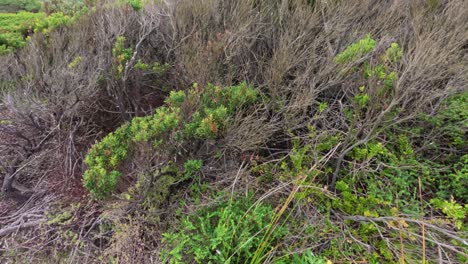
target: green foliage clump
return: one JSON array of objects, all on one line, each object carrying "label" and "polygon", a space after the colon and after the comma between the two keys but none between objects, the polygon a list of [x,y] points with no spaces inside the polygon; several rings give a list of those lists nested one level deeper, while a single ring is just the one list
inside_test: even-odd
[{"label": "green foliage clump", "polygon": [[20,12],[16,14],[0,14],[0,55],[3,55],[12,52],[17,49],[25,46],[28,37],[34,32],[40,32],[47,35],[54,29],[60,26],[66,25],[71,22],[71,17],[67,16],[62,13],[54,13],[49,16],[47,16],[43,13]]},{"label": "green foliage clump", "polygon": [[11,13],[21,11],[36,12],[40,10],[41,6],[41,1],[37,0],[0,0],[0,13],[4,12],[7,13]]},{"label": "green foliage clump", "polygon": [[372,194],[364,195],[360,195],[356,193],[351,189],[350,185],[343,181],[336,182],[336,189],[341,193],[341,199],[335,199],[332,204],[333,208],[341,210],[352,215],[360,215],[368,217],[379,217],[382,212],[386,213],[386,214],[390,212],[390,203],[376,197]]},{"label": "green foliage clump", "polygon": [[385,155],[389,154],[389,151],[385,148],[381,142],[371,141],[363,146],[357,147],[353,149],[353,153],[350,155],[352,156],[354,160],[361,161],[368,161],[372,159],[378,155]]},{"label": "green foliage clump", "polygon": [[259,246],[266,247],[268,251],[274,248],[274,244],[286,234],[286,229],[282,227],[278,227],[272,235],[270,242],[266,245],[263,244],[263,238],[269,227],[275,214],[274,208],[268,205],[259,203],[254,205],[250,199],[241,199],[223,203],[211,208],[205,208],[194,214],[184,217],[181,221],[180,225],[176,230],[163,234],[163,239],[164,247],[161,253],[162,261],[166,263],[187,263],[191,261],[198,263],[247,263],[253,259],[254,253]]},{"label": "green foliage clump", "polygon": [[148,63],[144,63],[140,58],[135,65],[134,68],[138,70],[148,71],[162,75],[167,72],[167,71],[169,68],[169,64],[165,63],[166,64],[162,64],[158,62],[154,62],[149,64]]},{"label": "green foliage clump", "polygon": [[202,168],[203,162],[202,160],[187,160],[184,164],[184,170],[185,168],[184,176],[187,178],[191,177]]},{"label": "green foliage clump", "polygon": [[[235,114],[235,112],[238,108],[252,103],[257,100],[257,92],[253,89],[249,88],[246,83],[241,83],[243,84],[226,89],[210,84],[205,87],[204,91],[200,97],[200,101],[201,107],[193,113],[191,121],[186,124],[184,131],[186,135],[200,139],[205,139],[214,138],[225,128],[229,121],[229,117]],[[189,94],[189,100],[193,100],[193,95]]]},{"label": "green foliage clump", "polygon": [[462,206],[452,199],[451,201],[441,200],[436,198],[430,200],[430,203],[434,205],[437,209],[439,209],[446,215],[453,220],[455,224],[458,229],[462,229],[463,227],[463,221],[465,220],[466,216],[468,213],[468,204],[465,204],[465,206]]},{"label": "green foliage clump", "polygon": [[126,48],[126,38],[123,36],[118,36],[115,42],[114,46],[112,50],[112,54],[114,59],[114,69],[116,72],[118,77],[122,76],[125,65],[132,56],[133,52],[133,48]]},{"label": "green foliage clump", "polygon": [[[364,117],[362,113],[369,106],[376,109],[383,109],[391,100],[394,94],[393,90],[395,81],[397,78],[397,74],[394,70],[393,64],[398,62],[402,55],[402,51],[398,43],[391,43],[390,47],[385,52],[379,59],[377,65],[372,65],[370,60],[364,60],[360,66],[352,69],[351,73],[358,73],[364,81],[368,81],[369,87],[365,85],[362,85],[357,88],[353,97],[355,117],[360,118]],[[335,60],[339,65],[345,56],[346,60],[355,56],[362,57],[363,53],[362,49],[367,53],[372,51],[376,41],[367,38],[352,45],[342,53],[338,54],[335,58]]]},{"label": "green foliage clump", "polygon": [[43,20],[36,22],[34,29],[35,32],[40,32],[46,35],[48,34],[54,29],[61,26],[67,25],[72,21],[72,17],[71,17],[60,12],[58,13],[54,13],[48,16]]},{"label": "green foliage clump", "polygon": [[359,94],[355,96],[355,100],[358,106],[362,108],[363,108],[368,104],[369,100],[369,95],[365,93],[361,94]]},{"label": "green foliage clump", "polygon": [[[119,78],[123,77],[125,67],[127,67],[129,62],[132,57],[134,53],[134,49],[131,47],[127,47],[126,38],[123,36],[118,36],[115,41],[114,46],[112,50],[113,62],[113,70],[115,77]],[[155,74],[159,76],[163,75],[167,72],[169,68],[169,64],[166,63],[162,64],[159,62],[146,63],[139,59],[135,63],[132,68],[135,70],[146,72],[150,74]]]},{"label": "green foliage clump", "polygon": [[[463,92],[445,100],[437,114],[432,116],[422,116],[418,127],[413,126],[408,128],[406,133],[410,136],[414,145],[423,145],[427,148],[417,156],[418,163],[425,168],[429,178],[426,182],[432,187],[432,192],[434,192],[439,199],[448,200],[452,197],[463,203],[468,203],[468,190],[465,186],[468,181],[468,161],[466,133],[468,126],[468,92]],[[426,142],[426,135],[437,135]]]},{"label": "green foliage clump", "polygon": [[174,129],[178,126],[180,121],[179,108],[173,108],[161,107],[156,110],[154,116],[137,117],[132,120],[129,128],[129,132],[131,136],[131,141],[136,142],[147,142],[153,140],[153,143],[157,145],[159,143],[159,139],[163,133],[168,132]]},{"label": "green foliage clump", "polygon": [[116,4],[121,7],[127,7],[131,8],[135,11],[137,12],[142,10],[143,9],[145,4],[149,2],[148,0],[117,0]]},{"label": "green foliage clump", "polygon": [[[47,0],[42,3],[42,1],[32,0],[0,0],[0,55],[5,55],[25,46],[29,36],[33,34],[39,32],[46,35],[56,28],[69,24],[81,15],[87,11],[86,6],[83,0]],[[38,12],[43,4],[43,11]],[[7,13],[2,13],[3,9]]]},{"label": "green foliage clump", "polygon": [[45,20],[45,13],[40,13],[20,12],[16,14],[11,13],[3,14],[0,13],[0,55],[2,55],[23,47],[26,43],[25,37],[35,29],[35,25],[41,21]]},{"label": "green foliage clump", "polygon": [[[229,124],[231,117],[244,106],[251,104],[256,100],[257,92],[243,83],[237,86],[223,88],[208,84],[205,89],[194,88],[186,93],[181,91],[171,92],[166,101],[166,106],[159,107],[153,115],[135,118],[129,123],[125,124],[105,137],[91,148],[84,161],[88,168],[85,172],[83,178],[84,185],[96,198],[103,198],[110,194],[115,189],[122,174],[118,168],[121,164],[133,151],[132,147],[139,143],[149,143],[152,147],[157,148],[166,143],[171,138],[176,138],[181,142],[186,141],[201,140],[218,137]],[[193,160],[185,164],[185,171],[192,174],[201,167],[201,161]],[[120,43],[117,50],[122,50]],[[170,150],[169,146],[164,150]]]},{"label": "green foliage clump", "polygon": [[64,212],[56,214],[57,215],[49,215],[49,219],[47,223],[49,225],[61,225],[65,223],[71,219],[73,215],[72,215],[70,211],[64,211]]},{"label": "green foliage clump", "polygon": [[127,0],[129,5],[134,9],[132,10],[139,11],[143,8],[143,4],[142,0]]},{"label": "green foliage clump", "polygon": [[186,95],[184,91],[170,91],[170,93],[168,97],[167,97],[165,101],[166,103],[167,104],[172,107],[181,107],[184,102],[186,99]]},{"label": "green foliage clump", "polygon": [[119,162],[121,162],[128,152],[128,145],[121,141],[122,139],[126,139],[125,134],[125,129],[121,129],[107,135],[100,143],[92,147],[85,159],[85,163],[88,167],[88,170],[84,173],[83,178],[84,186],[97,197],[103,197],[108,193],[115,189],[121,174],[116,168]]},{"label": "green foliage clump", "polygon": [[77,67],[77,66],[83,62],[83,57],[79,56],[75,57],[69,64],[68,67],[69,69],[73,69]]},{"label": "green foliage clump", "polygon": [[391,43],[391,45],[389,49],[387,49],[384,59],[385,60],[387,60],[391,62],[395,62],[399,61],[402,56],[402,51],[398,43]]},{"label": "green foliage clump", "polygon": [[374,50],[376,43],[376,42],[370,35],[366,35],[366,37],[360,40],[356,43],[354,43],[349,46],[335,57],[335,62],[339,64],[342,64],[350,62],[360,58],[364,55]]},{"label": "green foliage clump", "polygon": [[162,134],[175,128],[179,123],[178,108],[171,108],[162,107],[157,109],[153,116],[139,117],[134,118],[130,124],[125,124],[114,132],[109,134],[91,148],[85,159],[85,163],[88,167],[83,176],[84,186],[93,194],[98,198],[103,198],[112,192],[116,187],[121,174],[117,167],[126,158],[130,151],[130,146],[135,143],[144,141],[157,140]]}]

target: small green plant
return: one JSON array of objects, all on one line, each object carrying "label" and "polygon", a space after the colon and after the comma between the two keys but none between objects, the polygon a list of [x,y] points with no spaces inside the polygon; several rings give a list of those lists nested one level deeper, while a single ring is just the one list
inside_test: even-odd
[{"label": "small green plant", "polygon": [[310,148],[307,146],[301,147],[299,141],[294,139],[293,144],[293,148],[290,155],[290,159],[292,164],[293,169],[294,169],[296,174],[303,170],[304,162],[307,156],[306,155]]},{"label": "small green plant", "polygon": [[114,46],[112,50],[112,54],[114,59],[114,70],[119,78],[120,77],[122,76],[125,65],[127,62],[131,57],[133,53],[133,49],[131,48],[126,48],[126,38],[122,36],[118,36],[115,42]]},{"label": "small green plant", "polygon": [[[224,129],[229,121],[229,117],[233,115],[237,108],[253,103],[257,100],[257,92],[253,89],[249,88],[245,82],[240,85],[231,87],[228,89],[223,89],[220,87],[210,84],[207,85],[200,97],[201,107],[193,113],[191,122],[188,122],[185,128],[185,135],[201,139],[216,138],[219,133]],[[188,100],[194,100],[193,93],[188,95]]]},{"label": "small green plant", "polygon": [[184,170],[185,168],[184,177],[186,178],[190,178],[202,168],[203,162],[202,160],[187,160],[184,164]]},{"label": "small green plant", "polygon": [[[353,96],[349,98],[353,103],[354,107],[344,113],[351,122],[365,121],[366,117],[366,109],[385,110],[388,105],[391,101],[394,95],[394,84],[397,78],[397,73],[393,70],[401,58],[403,53],[398,43],[391,43],[390,47],[388,47],[384,54],[380,56],[378,60],[371,60],[369,59],[363,60],[350,70],[345,71],[343,76],[350,76],[359,77],[369,85],[360,85],[353,90]],[[341,53],[335,57],[336,64],[343,64],[360,59],[366,54],[371,53],[375,47],[376,42],[368,34],[366,37],[351,45]]]},{"label": "small green plant", "polygon": [[363,108],[368,104],[369,100],[369,95],[366,93],[362,93],[364,94],[359,94],[355,96],[355,100],[357,105],[362,108]]},{"label": "small green plant", "polygon": [[[273,207],[260,203],[254,205],[250,199],[245,198],[220,204],[211,208],[206,208],[194,214],[187,216],[182,219],[179,227],[174,231],[163,234],[163,239],[164,247],[161,253],[162,261],[167,263],[187,263],[191,261],[198,263],[249,263],[253,256],[256,248],[260,246],[262,242],[262,238],[271,222],[272,219],[275,214]],[[281,227],[276,229],[272,238],[266,246],[268,251],[275,247],[275,243],[285,235],[286,230]]]},{"label": "small green plant", "polygon": [[376,43],[376,42],[370,35],[366,35],[366,37],[360,40],[356,43],[354,43],[349,46],[342,52],[338,54],[335,58],[335,62],[339,64],[342,64],[350,62],[360,58],[364,55],[374,50]]},{"label": "small green plant", "polygon": [[284,263],[284,264],[288,263],[303,264],[332,264],[332,262],[322,257],[314,255],[310,249],[308,249],[300,254],[296,253],[292,255],[291,260],[289,260],[293,262],[287,262],[283,261],[274,263],[277,264]]},{"label": "small green plant", "polygon": [[390,48],[386,50],[385,56],[383,60],[386,61],[394,62],[398,62],[402,56],[402,51],[398,43],[391,43],[391,44]]},{"label": "small green plant", "polygon": [[72,215],[70,211],[64,211],[63,213],[59,213],[55,215],[49,215],[49,219],[47,223],[49,225],[61,225],[65,223],[72,218],[73,215]]},{"label": "small green plant", "polygon": [[127,0],[128,4],[134,9],[132,10],[139,11],[143,8],[143,1],[141,0]]},{"label": "small green plant", "polygon": [[135,64],[134,68],[137,70],[146,71],[156,74],[163,75],[166,73],[169,68],[169,64],[165,63],[166,64],[162,64],[158,62],[148,63],[144,63],[140,58]]},{"label": "small green plant", "polygon": [[83,59],[81,56],[78,56],[76,57],[69,63],[68,67],[69,69],[73,69],[75,68],[82,63]]},{"label": "small green plant", "polygon": [[320,102],[319,105],[318,109],[319,113],[320,113],[324,112],[327,108],[328,106],[326,102]]},{"label": "small green plant", "polygon": [[[134,49],[128,45],[127,40],[124,36],[118,36],[115,41],[114,46],[112,50],[113,62],[113,74],[119,79],[123,77],[124,71],[129,65],[128,64],[134,54]],[[131,69],[147,74],[154,74],[159,76],[163,76],[167,72],[169,68],[169,64],[157,62],[145,63],[142,59],[138,59],[131,68]]]}]

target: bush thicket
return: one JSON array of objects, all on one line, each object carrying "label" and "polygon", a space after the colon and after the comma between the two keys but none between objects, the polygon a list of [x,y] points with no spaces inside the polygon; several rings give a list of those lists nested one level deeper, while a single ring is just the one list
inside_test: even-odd
[{"label": "bush thicket", "polygon": [[[0,14],[0,44],[5,53],[0,60],[0,180],[2,184],[0,206],[0,261],[12,262],[135,263],[323,263],[464,263],[468,260],[466,219],[468,214],[467,171],[468,4],[464,1],[332,1],[276,0],[124,1],[116,0],[82,1],[50,1],[43,5],[43,13]],[[25,42],[23,33],[33,24],[33,32]]]}]

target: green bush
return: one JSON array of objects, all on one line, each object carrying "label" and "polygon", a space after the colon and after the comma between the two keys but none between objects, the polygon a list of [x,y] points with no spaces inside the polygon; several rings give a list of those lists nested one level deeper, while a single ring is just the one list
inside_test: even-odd
[{"label": "green bush", "polygon": [[[7,54],[25,46],[28,37],[34,33],[40,32],[46,35],[56,28],[64,25],[68,25],[82,14],[87,11],[83,1],[68,0],[58,1],[44,1],[44,5],[48,7],[46,13],[39,11],[43,2],[34,0],[0,0],[0,55]],[[2,8],[12,13],[1,13]],[[21,12],[15,13],[13,13],[19,11]]]},{"label": "green bush", "polygon": [[[130,156],[135,145],[139,143],[148,143],[157,150],[162,145],[167,143],[170,138],[174,138],[181,143],[185,141],[212,139],[222,135],[229,123],[232,116],[244,106],[254,103],[257,98],[257,92],[243,83],[237,86],[222,88],[211,84],[202,89],[195,88],[185,93],[181,91],[177,92],[171,92],[166,101],[166,106],[159,107],[153,115],[135,118],[129,123],[122,126],[105,137],[98,143],[92,146],[85,159],[85,163],[88,168],[83,175],[83,182],[85,187],[98,198],[103,198],[110,194],[115,188],[121,175],[119,168],[123,160]],[[188,161],[185,170],[190,172],[201,167],[199,161]],[[172,147],[168,146],[161,150],[169,151]]]},{"label": "green bush", "polygon": [[70,23],[73,19],[71,17],[62,13],[53,13],[45,18],[44,20],[37,21],[35,25],[34,26],[34,31],[36,32],[40,32],[47,35],[49,33],[54,29],[60,26],[66,25]]},{"label": "green bush", "polygon": [[68,16],[61,13],[55,13],[47,16],[43,13],[20,12],[16,14],[0,14],[0,55],[6,54],[25,46],[28,37],[35,32],[40,32],[44,34],[49,34],[54,29],[60,26],[66,25],[71,22],[71,17]]},{"label": "green bush", "polygon": [[338,54],[335,58],[335,62],[339,64],[343,64],[346,63],[351,62],[374,50],[376,43],[376,42],[370,35],[366,35],[366,37],[362,39],[357,42],[350,45],[342,52]]},{"label": "green bush", "polygon": [[125,124],[114,132],[109,134],[91,148],[85,159],[85,163],[88,167],[83,176],[84,186],[94,195],[99,198],[103,198],[112,192],[115,188],[121,175],[118,167],[122,161],[126,158],[130,151],[130,145],[144,141],[153,141],[156,145],[164,133],[170,132],[180,123],[179,114],[180,108],[175,108],[159,107],[153,116],[141,117],[134,118],[130,124]]},{"label": "green bush", "polygon": [[203,209],[182,219],[178,228],[171,232],[163,233],[163,240],[164,246],[161,252],[162,262],[177,263],[248,263],[253,260],[256,249],[261,246],[266,248],[267,251],[274,249],[276,244],[286,233],[285,227],[278,227],[272,235],[271,239],[265,246],[263,238],[271,224],[275,212],[273,207],[261,203],[254,205],[250,199],[241,199],[219,204],[214,207]]},{"label": "green bush", "polygon": [[26,36],[34,31],[37,23],[45,19],[45,13],[39,13],[21,12],[16,14],[9,14],[11,13],[4,14],[0,13],[0,55],[2,55],[23,47],[26,43]]}]

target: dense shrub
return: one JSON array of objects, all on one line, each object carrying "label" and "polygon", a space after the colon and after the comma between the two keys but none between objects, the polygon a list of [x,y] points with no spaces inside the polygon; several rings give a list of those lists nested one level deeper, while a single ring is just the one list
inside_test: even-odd
[{"label": "dense shrub", "polygon": [[[162,148],[161,152],[171,151],[170,140],[173,139],[181,144],[185,141],[202,140],[219,137],[230,123],[234,114],[244,106],[249,105],[257,100],[257,92],[243,83],[237,86],[222,88],[211,84],[202,89],[196,85],[186,93],[182,91],[172,92],[166,101],[167,106],[159,107],[153,115],[133,118],[130,123],[126,124],[109,134],[91,148],[85,159],[85,163],[88,167],[83,176],[84,186],[98,198],[102,198],[110,194],[115,188],[121,175],[118,168],[122,161],[131,154],[134,145],[140,142],[146,142],[156,149]],[[186,170],[193,170],[193,164],[188,162]],[[171,150],[176,153],[176,149]]]},{"label": "dense shrub", "polygon": [[60,26],[66,25],[70,22],[71,18],[61,13],[55,13],[49,16],[47,16],[43,13],[20,12],[16,14],[0,14],[0,55],[4,55],[25,46],[28,38],[30,36],[35,32],[40,32],[44,34],[48,34],[52,30]]},{"label": "dense shrub", "polygon": [[24,46],[26,42],[25,38],[28,34],[32,34],[33,28],[36,23],[45,19],[45,15],[42,13],[37,13],[21,12],[17,14],[0,14],[0,54],[3,55],[15,49],[20,48]]}]

